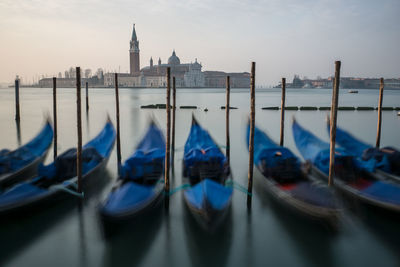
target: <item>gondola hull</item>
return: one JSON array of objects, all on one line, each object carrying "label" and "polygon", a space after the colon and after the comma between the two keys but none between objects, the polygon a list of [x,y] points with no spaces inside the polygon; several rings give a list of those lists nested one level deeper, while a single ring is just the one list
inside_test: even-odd
[{"label": "gondola hull", "polygon": [[[356,199],[368,205],[394,212],[399,213],[400,213],[400,205],[393,204],[386,202],[377,200],[360,194],[360,191],[351,186],[350,186],[345,183],[340,179],[336,177],[334,179],[334,185],[339,191],[343,193],[349,197]],[[328,181],[328,175],[327,175],[314,166],[312,166],[311,170],[311,174],[318,178],[322,180]]]},{"label": "gondola hull", "polygon": [[115,225],[122,224],[132,221],[136,218],[144,215],[159,207],[162,203],[164,199],[164,185],[159,183],[154,190],[154,195],[152,198],[148,199],[143,203],[139,206],[122,212],[109,214],[111,213],[102,212],[100,206],[100,216],[102,221],[105,225],[107,227]]},{"label": "gondola hull", "polygon": [[37,158],[32,162],[27,165],[23,168],[13,173],[11,173],[0,176],[0,189],[3,189],[8,187],[19,182],[21,182],[28,179],[33,177],[36,174],[38,166],[44,161],[47,155],[48,151],[47,149],[43,154],[43,155]]},{"label": "gondola hull", "polygon": [[[0,207],[0,217],[18,217],[25,216],[28,214],[32,214],[48,207],[56,204],[57,202],[69,199],[76,199],[76,197],[68,193],[61,190],[53,190],[48,193],[40,196],[6,206]],[[82,177],[82,184],[84,189],[91,184],[95,182],[97,176],[104,171],[107,164],[109,158],[106,158],[94,168]],[[77,181],[77,177],[74,177],[66,181],[72,184],[66,187],[67,189],[74,190],[73,185],[71,185]]]},{"label": "gondola hull", "polygon": [[336,224],[340,216],[341,210],[336,207],[325,207],[311,204],[293,197],[290,193],[284,190],[280,189],[277,183],[271,178],[258,176],[260,177],[257,178],[263,189],[269,193],[274,199],[277,203],[282,204],[286,206],[293,211],[306,216],[312,219],[322,220],[334,225]]}]

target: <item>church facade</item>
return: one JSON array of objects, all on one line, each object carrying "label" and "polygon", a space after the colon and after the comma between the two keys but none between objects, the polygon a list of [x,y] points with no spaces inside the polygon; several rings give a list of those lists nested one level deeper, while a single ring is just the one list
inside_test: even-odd
[{"label": "church facade", "polygon": [[[231,87],[235,87],[246,88],[250,86],[250,74],[246,72],[240,73],[227,73],[219,71],[202,71],[202,65],[196,60],[190,63],[181,63],[179,58],[174,50],[166,63],[163,63],[159,57],[157,64],[153,64],[153,58],[150,58],[149,65],[140,69],[140,54],[139,43],[134,24],[130,42],[129,57],[130,69],[130,73],[118,73],[118,84],[122,87],[166,87],[166,78],[167,68],[171,67],[171,77],[175,77],[176,83],[176,87],[197,88],[212,87],[225,87],[226,76],[231,76]],[[114,86],[114,73],[106,73],[104,76],[104,85],[110,87]]]}]

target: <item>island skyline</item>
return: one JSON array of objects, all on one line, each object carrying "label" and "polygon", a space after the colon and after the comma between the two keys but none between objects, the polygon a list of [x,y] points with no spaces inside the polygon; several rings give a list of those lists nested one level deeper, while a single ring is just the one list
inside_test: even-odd
[{"label": "island skyline", "polygon": [[[80,66],[95,70],[99,67],[109,71],[128,70],[130,64],[126,60],[126,42],[130,37],[130,29],[133,22],[140,26],[141,44],[146,48],[140,59],[146,61],[152,56],[171,55],[171,49],[178,51],[182,61],[187,62],[193,61],[193,57],[201,58],[205,69],[223,70],[227,72],[249,72],[251,60],[256,62],[257,86],[273,86],[283,77],[290,78],[297,74],[313,78],[333,76],[333,60],[342,60],[344,77],[372,77],[399,78],[400,56],[397,52],[397,44],[400,40],[398,33],[400,2],[392,0],[386,0],[379,3],[358,0],[348,1],[336,1],[334,5],[324,1],[271,1],[264,2],[237,2],[225,1],[213,3],[207,1],[185,4],[174,1],[162,1],[145,3],[133,1],[132,3],[99,1],[91,5],[71,0],[66,6],[59,2],[38,1],[34,4],[21,1],[2,1],[0,20],[3,26],[0,32],[5,41],[0,54],[3,63],[0,67],[0,82],[11,83],[17,74],[29,82],[39,78],[43,74],[53,75],[69,66]],[[124,6],[118,16],[114,16],[116,7]]]}]

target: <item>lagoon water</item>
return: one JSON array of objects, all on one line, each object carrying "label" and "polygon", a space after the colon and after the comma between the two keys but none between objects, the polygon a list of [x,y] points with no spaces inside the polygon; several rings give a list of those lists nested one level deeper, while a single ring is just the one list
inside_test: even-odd
[{"label": "lagoon water", "polygon": [[[87,189],[85,199],[80,209],[76,199],[59,202],[44,210],[17,220],[2,218],[0,225],[0,266],[156,266],[393,266],[400,266],[400,235],[399,218],[369,209],[354,201],[345,200],[343,215],[335,231],[320,222],[310,221],[284,208],[258,187],[257,180],[263,177],[255,170],[255,178],[252,210],[248,212],[246,205],[246,195],[238,190],[234,192],[231,212],[218,232],[212,235],[202,232],[185,207],[180,191],[171,196],[169,214],[161,209],[146,217],[131,223],[110,238],[104,238],[97,211],[98,204],[105,198],[117,176],[116,151],[114,147],[105,173],[99,176],[93,188]],[[197,110],[177,110],[175,172],[172,182],[172,189],[181,185],[181,164],[183,146],[188,135],[192,112],[222,147],[225,143],[225,112],[219,108],[225,104],[225,91],[221,89],[177,89],[177,105],[197,105]],[[149,117],[153,116],[165,131],[166,114],[164,110],[139,109],[141,105],[165,103],[165,89],[120,89],[120,100],[122,155],[123,161],[131,154],[145,131]],[[233,89],[231,95],[231,105],[239,108],[231,111],[231,162],[234,181],[242,185],[247,186],[248,157],[245,141],[245,129],[249,108],[249,91],[242,89]],[[52,114],[52,90],[39,88],[20,88],[22,144],[31,139],[40,129],[45,116]],[[108,113],[115,123],[115,95],[112,89],[95,89],[89,88],[89,112],[85,113],[84,90],[82,90],[82,108],[83,142],[90,140],[103,127]],[[76,89],[58,89],[58,153],[76,145]],[[280,111],[260,110],[263,106],[280,106],[280,89],[265,89],[256,92],[256,124],[278,142]],[[377,111],[338,111],[338,125],[349,130],[363,140],[375,144],[377,117]],[[18,146],[17,132],[14,117],[14,89],[0,89],[0,148],[14,149]],[[328,140],[325,124],[326,111],[286,111],[285,132],[285,145],[298,154],[291,133],[291,117],[295,116],[300,123],[322,138]],[[330,106],[331,90],[317,89],[287,89],[286,106]],[[383,111],[381,146],[393,146],[400,148],[400,118],[395,111]],[[340,90],[339,106],[377,106],[379,90],[359,90],[359,94],[348,94],[346,90]],[[384,94],[384,106],[400,107],[400,91],[386,90]],[[51,147],[45,163],[51,162],[53,156]]]}]

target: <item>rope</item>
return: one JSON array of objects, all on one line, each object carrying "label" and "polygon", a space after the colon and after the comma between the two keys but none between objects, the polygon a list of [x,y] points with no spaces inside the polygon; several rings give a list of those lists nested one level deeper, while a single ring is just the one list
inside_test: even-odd
[{"label": "rope", "polygon": [[225,182],[225,186],[234,188],[235,189],[250,196],[252,196],[252,193],[248,192],[246,188],[238,183],[236,183],[236,182],[232,180],[229,180]]},{"label": "rope", "polygon": [[177,192],[190,187],[192,186],[189,184],[183,184],[173,189],[168,193],[164,192],[167,196],[170,196],[176,193]]},{"label": "rope", "polygon": [[67,186],[72,186],[76,191],[77,189],[77,184],[73,182],[65,182],[61,185],[54,185],[49,188],[49,190],[54,191],[56,190],[65,192],[72,195],[76,197],[82,198],[84,197],[84,193],[79,193],[66,187]]}]

